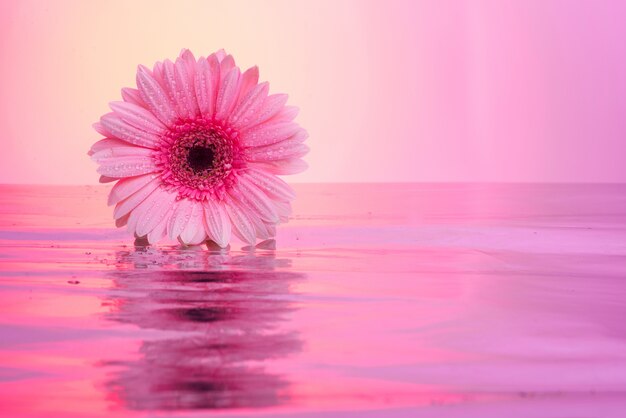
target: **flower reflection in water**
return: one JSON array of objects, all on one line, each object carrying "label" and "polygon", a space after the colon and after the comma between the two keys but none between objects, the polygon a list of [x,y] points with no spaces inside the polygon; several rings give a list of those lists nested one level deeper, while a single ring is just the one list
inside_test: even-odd
[{"label": "flower reflection in water", "polygon": [[289,300],[290,282],[304,278],[303,274],[284,271],[291,264],[289,259],[277,259],[272,253],[257,255],[252,253],[236,256],[194,250],[139,248],[134,251],[118,252],[116,268],[112,273],[115,286],[114,296],[105,302],[111,306],[110,318],[118,322],[133,324],[143,329],[158,330],[157,338],[143,338],[138,359],[104,362],[115,370],[107,385],[112,397],[129,408],[140,410],[165,410],[261,407],[279,404],[286,399],[287,383],[280,375],[266,371],[267,362],[300,351],[301,343],[297,333],[285,326],[288,314],[295,308]]}]

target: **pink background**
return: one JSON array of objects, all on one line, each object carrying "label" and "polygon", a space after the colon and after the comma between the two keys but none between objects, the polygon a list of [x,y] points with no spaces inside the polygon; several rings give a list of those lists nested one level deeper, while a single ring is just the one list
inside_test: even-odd
[{"label": "pink background", "polygon": [[224,46],[243,67],[259,64],[262,78],[271,81],[272,91],[290,93],[290,103],[301,107],[300,123],[310,131],[309,170],[291,180],[307,182],[364,181],[488,181],[603,182],[626,181],[626,2],[620,1],[329,1],[199,1],[195,2],[121,1],[93,2],[88,1],[3,1],[0,7],[0,183],[96,183],[98,176],[85,151],[98,136],[90,127],[118,96],[120,87],[134,85],[135,65],[176,56],[182,47],[188,47],[199,57]]}]

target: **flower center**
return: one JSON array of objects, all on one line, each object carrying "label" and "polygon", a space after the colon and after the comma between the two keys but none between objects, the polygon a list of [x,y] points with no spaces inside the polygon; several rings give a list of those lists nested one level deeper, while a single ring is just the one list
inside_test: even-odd
[{"label": "flower center", "polygon": [[213,167],[215,156],[215,147],[211,144],[204,146],[193,146],[188,149],[187,159],[187,163],[192,170],[197,173],[202,172],[206,170],[211,170]]},{"label": "flower center", "polygon": [[164,136],[162,145],[155,156],[157,165],[162,169],[162,181],[165,186],[177,191],[179,198],[189,198],[197,200],[212,199],[222,199],[226,191],[236,183],[236,176],[233,171],[242,168],[246,165],[238,139],[238,132],[219,122],[209,120],[200,119],[192,121],[184,121],[172,127]]}]

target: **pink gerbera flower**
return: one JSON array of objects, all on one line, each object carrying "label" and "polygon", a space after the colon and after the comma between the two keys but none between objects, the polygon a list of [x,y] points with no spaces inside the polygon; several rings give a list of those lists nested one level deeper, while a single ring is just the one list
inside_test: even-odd
[{"label": "pink gerbera flower", "polygon": [[290,202],[294,197],[292,189],[275,175],[298,173],[307,167],[301,159],[309,150],[303,142],[308,134],[293,121],[298,112],[297,108],[286,106],[287,94],[268,95],[268,82],[258,83],[258,68],[253,66],[242,74],[231,56],[221,51],[196,60],[190,51],[184,49],[175,63],[168,60],[156,63],[152,71],[139,65],[136,79],[138,89],[122,88],[123,101],[111,102],[112,112],[103,116],[93,127],[105,137],[93,145],[89,154],[99,164],[100,182],[117,181],[110,193],[108,203],[115,206],[114,217],[118,226],[126,225],[136,237],[146,237],[150,243],[156,243],[167,235],[186,244],[198,244],[210,239],[222,247],[228,246],[232,233],[246,243],[274,237],[277,223],[287,221],[291,209]]}]

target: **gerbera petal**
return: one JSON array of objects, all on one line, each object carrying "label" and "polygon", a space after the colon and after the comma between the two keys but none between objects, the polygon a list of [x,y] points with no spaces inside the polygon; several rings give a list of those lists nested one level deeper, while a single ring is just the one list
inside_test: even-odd
[{"label": "gerbera petal", "polygon": [[188,116],[188,111],[182,87],[178,82],[176,75],[176,70],[174,65],[170,60],[166,60],[163,64],[164,87],[168,94],[171,102],[178,115],[183,118]]},{"label": "gerbera petal", "polygon": [[119,101],[117,102],[111,102],[109,105],[111,108],[121,119],[129,124],[146,132],[153,133],[159,135],[163,133],[166,128],[167,127],[149,111],[143,107],[133,103]]},{"label": "gerbera petal", "polygon": [[249,124],[251,119],[258,113],[262,106],[269,90],[269,84],[265,82],[252,87],[240,103],[234,110],[230,118],[230,122],[235,128],[239,129]]},{"label": "gerbera petal", "polygon": [[152,148],[156,148],[160,141],[160,137],[157,135],[138,128],[126,122],[116,113],[110,113],[101,117],[101,123],[105,130],[108,134],[105,136],[120,139],[129,143],[144,147]]},{"label": "gerbera petal", "polygon": [[197,239],[200,232],[205,238],[205,234],[203,220],[203,210],[200,202],[193,200],[191,204],[188,221],[184,229],[180,235],[180,240],[185,244],[197,244],[203,241],[205,239]]},{"label": "gerbera petal", "polygon": [[247,243],[252,245],[256,240],[256,235],[254,225],[250,218],[246,213],[237,200],[229,197],[226,203],[225,208],[231,220],[232,227],[233,227],[232,231],[238,238]]},{"label": "gerbera petal", "polygon": [[[228,72],[223,81],[218,92],[216,103],[216,116],[217,120],[224,120],[232,110],[239,91],[240,75],[239,69],[235,67]],[[222,69],[219,71],[223,71],[223,67]]]},{"label": "gerbera petal", "polygon": [[307,165],[300,158],[309,151],[304,143],[308,134],[293,121],[299,110],[287,105],[287,95],[279,94],[269,95],[269,83],[259,83],[259,69],[254,66],[241,73],[232,56],[221,50],[197,61],[189,50],[183,49],[176,60],[155,63],[152,69],[139,65],[136,76],[137,88],[122,88],[122,101],[111,103],[112,113],[103,116],[93,127],[105,138],[95,143],[87,153],[99,164],[100,182],[118,181],[111,190],[108,201],[116,206],[113,212],[117,226],[127,225],[129,230],[155,244],[167,234],[185,244],[197,244],[209,238],[221,247],[227,247],[232,233],[248,244],[275,236],[277,223],[288,220],[291,210],[290,202],[294,197],[294,191],[275,175],[301,172]]},{"label": "gerbera petal", "polygon": [[147,109],[147,106],[141,97],[140,93],[137,89],[131,88],[126,87],[121,89],[121,94],[124,101],[140,106]]},{"label": "gerbera petal", "polygon": [[194,89],[195,87],[196,98],[201,114],[206,117],[211,118],[214,113],[216,97],[217,97],[217,88],[219,80],[219,64],[215,56],[206,59],[202,58],[198,61],[198,67],[195,76]]},{"label": "gerbera petal", "polygon": [[276,235],[276,224],[274,223],[265,223],[265,226],[267,230],[268,234],[268,238],[274,238]]},{"label": "gerbera petal", "polygon": [[[255,147],[249,150],[250,152],[262,150],[269,150],[277,148],[288,148],[304,142],[308,137],[308,132],[303,129],[298,129],[296,133],[286,139],[267,144],[261,147]],[[278,138],[282,136],[278,135],[275,137]]]},{"label": "gerbera petal", "polygon": [[167,225],[169,220],[169,215],[171,215],[172,210],[170,206],[167,211],[165,215],[157,225],[148,233],[147,238],[149,243],[152,244],[158,243],[160,241],[166,236],[167,229]]},{"label": "gerbera petal", "polygon": [[259,125],[242,133],[241,136],[241,143],[246,147],[257,147],[276,143],[289,138],[298,132],[301,128],[296,123],[290,122],[281,122],[270,122]]},{"label": "gerbera petal", "polygon": [[245,176],[241,176],[238,183],[235,187],[238,191],[237,198],[241,201],[248,205],[251,210],[257,214],[262,220],[270,222],[278,222],[279,218],[272,201],[268,197],[264,192],[260,190],[257,186],[249,181]]},{"label": "gerbera petal", "polygon": [[261,239],[265,239],[269,238],[269,231],[266,225],[268,223],[275,223],[280,220],[271,202],[267,203],[268,209],[258,202],[258,196],[251,197],[249,194],[251,191],[241,186],[241,179],[236,188],[230,190],[231,201],[236,203],[238,206],[247,217],[254,229],[254,235]]},{"label": "gerbera petal", "polygon": [[97,170],[98,173],[105,176],[116,178],[128,177],[151,173],[159,171],[152,158],[143,156],[126,156],[124,157],[118,157],[101,160],[99,161],[100,165]]},{"label": "gerbera petal", "polygon": [[185,63],[180,57],[175,64],[168,60],[163,63],[164,73],[164,85],[169,95],[171,103],[173,103],[178,115],[183,118],[188,118],[192,119],[196,116],[198,109],[197,103],[194,94],[193,82],[190,78]]},{"label": "gerbera petal", "polygon": [[106,137],[109,135],[108,131],[105,129],[101,122],[96,122],[92,124],[92,127],[100,134]]},{"label": "gerbera petal", "polygon": [[198,115],[199,111],[194,89],[194,73],[189,70],[187,63],[183,58],[177,58],[175,65],[175,73],[177,82],[182,88],[182,99],[187,110],[187,116],[190,118],[194,118]]},{"label": "gerbera petal", "polygon": [[186,49],[182,49],[180,55],[179,53],[179,58],[183,60],[187,69],[188,75],[191,79],[193,79],[197,62],[193,54],[190,50]]},{"label": "gerbera petal", "polygon": [[246,159],[250,161],[264,162],[300,158],[307,154],[309,150],[309,147],[298,139],[291,140],[291,139],[274,144],[262,147],[250,148],[246,150]]},{"label": "gerbera petal", "polygon": [[224,49],[222,48],[215,52],[216,53],[211,54],[211,56],[215,57],[220,63],[227,55]]},{"label": "gerbera petal", "polygon": [[160,195],[165,190],[160,186],[156,188],[131,211],[127,224],[127,229],[130,233],[134,233],[135,236],[142,237],[146,235],[149,231],[139,231],[138,225],[142,218],[151,217],[151,210],[154,202],[158,200]]},{"label": "gerbera petal", "polygon": [[[163,62],[158,61],[160,62],[155,62],[152,72],[152,76],[163,88],[164,84],[164,66]],[[148,72],[148,70],[146,67],[146,72]]]},{"label": "gerbera petal", "polygon": [[[241,130],[245,131],[255,129],[263,129],[263,126],[268,126],[272,124],[277,124],[281,123],[292,122],[298,114],[299,110],[296,106],[285,106],[284,103],[287,99],[287,95],[281,95],[285,97],[277,97],[270,103],[266,102],[261,110],[256,117],[256,119],[251,121],[252,122]],[[278,95],[268,96],[269,98]]]},{"label": "gerbera petal", "polygon": [[255,242],[257,238],[264,240],[269,238],[269,232],[266,226],[266,222],[262,220],[258,214],[254,212],[248,212],[247,214],[252,223],[254,227],[255,233]]},{"label": "gerbera petal", "polygon": [[248,129],[253,127],[259,124],[269,120],[275,116],[283,109],[288,98],[288,95],[284,94],[274,94],[266,97],[261,107],[257,113],[251,116],[249,123],[241,129]]},{"label": "gerbera petal", "polygon": [[88,155],[91,156],[97,152],[105,149],[110,148],[121,146],[128,146],[128,143],[117,139],[109,138],[103,138],[92,145],[92,146],[88,152]]},{"label": "gerbera petal", "polygon": [[232,55],[226,55],[223,59],[219,59],[219,55],[218,57],[220,65],[220,66],[221,79],[222,83],[229,71],[236,67],[235,62],[235,61]]},{"label": "gerbera petal", "polygon": [[250,167],[259,169],[264,170],[269,173],[279,175],[285,175],[296,174],[300,173],[304,171],[308,168],[308,164],[304,160],[300,159],[289,159],[287,160],[282,160],[262,163],[254,162],[250,162],[249,165]]},{"label": "gerbera petal", "polygon": [[114,205],[140,190],[142,188],[155,178],[153,174],[147,174],[139,176],[120,179],[113,187],[110,192],[108,198],[108,205]]},{"label": "gerbera petal", "polygon": [[272,121],[291,121],[297,116],[299,112],[299,108],[294,106],[284,106],[272,119]]},{"label": "gerbera petal", "polygon": [[259,219],[258,218],[258,222],[254,222],[255,232],[256,238],[263,240],[270,238],[269,229],[268,231],[267,225],[266,223]]},{"label": "gerbera petal", "polygon": [[204,212],[206,228],[209,238],[215,242],[221,247],[223,248],[227,246],[230,240],[231,234],[231,224],[227,214],[224,208],[221,204],[209,200],[204,201]]},{"label": "gerbera petal", "polygon": [[252,168],[246,171],[246,177],[253,183],[270,196],[277,200],[288,201],[295,199],[295,193],[289,185],[281,179],[272,174],[270,174],[262,170]]},{"label": "gerbera petal", "polygon": [[167,94],[157,80],[151,75],[149,70],[143,66],[139,66],[136,79],[138,88],[142,99],[146,104],[149,110],[160,120],[165,124],[169,126],[176,120],[177,116],[172,104]]},{"label": "gerbera petal", "polygon": [[199,245],[206,241],[207,239],[206,231],[205,231],[204,227],[202,227],[197,229],[195,235],[185,244],[188,245]]},{"label": "gerbera petal", "polygon": [[91,156],[92,160],[101,163],[105,162],[108,160],[115,159],[119,157],[149,157],[153,154],[153,150],[146,148],[126,144],[122,145],[117,145],[97,151]]},{"label": "gerbera petal", "polygon": [[274,203],[277,211],[279,215],[280,222],[287,222],[292,212],[291,204],[289,202],[281,201],[275,201]]},{"label": "gerbera petal", "polygon": [[140,217],[144,214],[145,210],[140,203],[136,208],[131,211],[127,220],[126,225],[127,231],[131,234],[135,235],[135,237],[141,237],[143,236],[136,233],[136,227]]},{"label": "gerbera petal", "polygon": [[168,224],[168,234],[171,239],[176,239],[182,232],[185,228],[190,217],[192,206],[192,202],[187,199],[181,199],[176,202],[174,210],[172,215]]},{"label": "gerbera petal", "polygon": [[160,187],[159,187],[140,205],[146,207],[146,209],[137,224],[136,233],[140,236],[146,235],[154,229],[161,221],[169,210],[177,195]]},{"label": "gerbera petal", "polygon": [[122,201],[118,202],[114,210],[114,219],[118,219],[122,217],[130,212],[149,195],[160,185],[160,179],[157,177],[149,182],[144,186],[134,193]]},{"label": "gerbera petal", "polygon": [[261,217],[248,206],[244,203],[240,202],[242,206],[241,207],[245,212],[249,219],[254,230],[254,241],[249,243],[253,245],[257,238],[263,240],[270,238],[270,231],[267,227],[268,223],[261,219]]},{"label": "gerbera petal", "polygon": [[259,71],[257,65],[246,70],[241,76],[241,84],[240,91],[239,102],[243,101],[248,93],[258,84],[259,75]]}]

